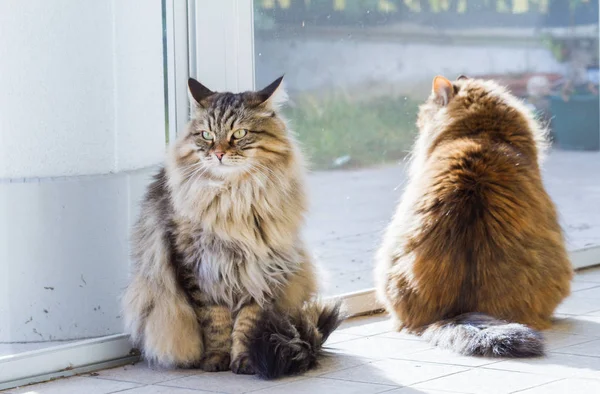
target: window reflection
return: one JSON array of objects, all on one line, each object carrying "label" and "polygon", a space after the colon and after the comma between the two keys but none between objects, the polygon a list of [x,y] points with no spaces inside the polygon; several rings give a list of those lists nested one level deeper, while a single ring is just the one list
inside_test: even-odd
[{"label": "window reflection", "polygon": [[307,236],[319,258],[331,273],[331,294],[371,287],[372,253],[399,197],[404,179],[404,167],[415,133],[414,121],[418,104],[428,95],[432,77],[440,73],[452,78],[461,74],[498,80],[520,97],[550,125],[554,142],[545,169],[545,182],[561,213],[571,250],[600,244],[600,215],[595,207],[600,196],[592,181],[600,164],[600,144],[598,86],[598,0],[374,0],[356,1],[334,0],[255,0],[255,40],[256,82],[260,87],[284,72],[291,101],[288,116],[310,158],[313,170],[310,179],[313,196]]}]

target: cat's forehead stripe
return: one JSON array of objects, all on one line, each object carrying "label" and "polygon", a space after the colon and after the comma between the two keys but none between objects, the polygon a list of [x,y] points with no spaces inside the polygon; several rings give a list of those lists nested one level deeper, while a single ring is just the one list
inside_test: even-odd
[{"label": "cat's forehead stripe", "polygon": [[218,127],[230,128],[233,126],[236,116],[239,116],[239,112],[243,102],[242,96],[239,94],[226,93],[218,97],[210,108],[208,116],[211,130],[213,130]]}]

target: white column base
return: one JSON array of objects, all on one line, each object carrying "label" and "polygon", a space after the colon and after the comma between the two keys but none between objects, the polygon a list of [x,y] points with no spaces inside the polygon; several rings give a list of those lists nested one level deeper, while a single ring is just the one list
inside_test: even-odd
[{"label": "white column base", "polygon": [[150,167],[145,169],[106,175],[0,181],[0,313],[0,343],[36,342],[81,339],[123,333],[123,326],[120,314],[119,299],[127,280],[129,269],[129,233],[138,213],[138,204],[156,168]]}]

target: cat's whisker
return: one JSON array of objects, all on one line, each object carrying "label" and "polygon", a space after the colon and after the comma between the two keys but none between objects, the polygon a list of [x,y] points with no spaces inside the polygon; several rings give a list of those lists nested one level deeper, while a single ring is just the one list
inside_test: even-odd
[{"label": "cat's whisker", "polygon": [[191,165],[187,166],[182,169],[182,174],[183,172],[184,177],[186,177],[190,174],[194,172],[199,168],[203,167],[205,165],[201,162],[199,162]]},{"label": "cat's whisker", "polygon": [[257,174],[253,172],[249,172],[249,174],[259,185],[260,183],[261,188],[264,189],[266,188],[265,184],[262,179],[259,178]]},{"label": "cat's whisker", "polygon": [[261,176],[265,178],[269,183],[275,183],[273,179],[266,173],[257,168],[254,169],[256,170],[255,172],[251,172],[252,175],[256,177],[257,176]]},{"label": "cat's whisker", "polygon": [[281,181],[282,180],[280,176],[272,169],[261,163],[257,163],[257,166],[265,170],[271,174],[276,177]]},{"label": "cat's whisker", "polygon": [[202,167],[198,169],[188,177],[188,181],[198,178],[205,174],[208,170],[208,168],[206,168]]},{"label": "cat's whisker", "polygon": [[187,179],[191,176],[190,175],[197,171],[197,170],[202,167],[197,167],[193,168],[188,168],[187,170],[183,171],[182,172],[183,177],[186,179]]},{"label": "cat's whisker", "polygon": [[184,171],[199,168],[197,167],[202,167],[204,165],[203,162],[199,161],[199,162],[194,163],[187,166],[183,168]]},{"label": "cat's whisker", "polygon": [[182,182],[186,183],[204,174],[208,170],[201,161],[188,166],[184,167],[181,172],[182,178]]},{"label": "cat's whisker", "polygon": [[255,167],[259,172],[263,172],[259,170],[263,169],[268,172],[266,173],[268,174],[263,173],[268,178],[272,180],[268,173],[269,173],[274,177],[276,181],[278,181],[280,186],[284,186],[285,184],[284,180],[276,173],[271,169],[263,164],[259,163],[255,163]]}]

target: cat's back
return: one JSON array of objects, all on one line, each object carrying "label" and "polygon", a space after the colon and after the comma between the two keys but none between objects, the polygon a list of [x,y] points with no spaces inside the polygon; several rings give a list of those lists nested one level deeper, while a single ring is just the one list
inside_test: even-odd
[{"label": "cat's back", "polygon": [[451,234],[478,237],[511,231],[516,229],[525,230],[534,215],[554,212],[554,207],[543,186],[539,166],[539,158],[545,145],[545,132],[521,103],[503,88],[491,82],[462,80],[454,83],[447,104],[441,107],[434,102],[427,103],[421,111],[420,122],[426,126],[422,132],[421,138],[427,142],[427,151],[421,153],[428,158],[423,163],[422,194],[426,196],[417,209],[424,215],[436,217],[441,227],[455,225]]},{"label": "cat's back", "polygon": [[[429,217],[441,226],[452,226],[452,233],[456,236],[460,235],[487,238],[486,235],[494,235],[518,229],[520,233],[526,230],[534,216],[554,213],[554,207],[544,189],[536,159],[530,157],[509,143],[484,139],[462,138],[442,144],[434,151],[425,170],[424,197],[417,208],[422,215]],[[477,228],[488,233],[478,233]]]},{"label": "cat's back", "polygon": [[558,302],[568,294],[572,272],[554,205],[543,186],[539,163],[540,146],[544,145],[544,132],[516,100],[495,85],[482,81],[460,81],[451,85],[442,100],[435,94],[421,109],[419,117],[420,133],[407,192],[389,228],[379,255],[379,296],[388,302],[406,327],[413,328],[466,312],[480,312],[542,328]]},{"label": "cat's back", "polygon": [[[568,294],[571,270],[554,204],[543,186],[537,161],[507,143],[487,140],[459,139],[440,147],[432,156],[429,185],[425,193],[427,197],[419,209],[428,228],[412,243],[418,255],[413,270],[421,278],[447,277],[455,279],[453,286],[449,284],[456,301],[456,313],[466,310],[482,311],[509,319],[523,320],[526,312],[517,312],[520,305],[518,295],[525,294],[533,299],[544,298],[552,301],[547,304],[539,302],[540,307],[551,309],[555,302]],[[531,286],[537,282],[546,282],[546,287]],[[442,298],[450,295],[439,293]],[[429,282],[435,286],[436,280]]]},{"label": "cat's back", "polygon": [[453,114],[452,120],[445,125],[445,129],[432,143],[429,156],[424,166],[423,198],[417,205],[416,209],[427,223],[431,223],[427,236],[428,241],[455,250],[454,245],[475,245],[469,253],[482,254],[479,260],[502,258],[513,250],[521,252],[524,245],[538,239],[546,239],[548,244],[554,243],[562,247],[562,237],[554,205],[543,186],[538,158],[539,154],[535,136],[536,130],[532,130],[526,115],[493,99],[487,100],[485,96],[478,101],[456,98],[456,102],[449,106],[448,111]]}]

